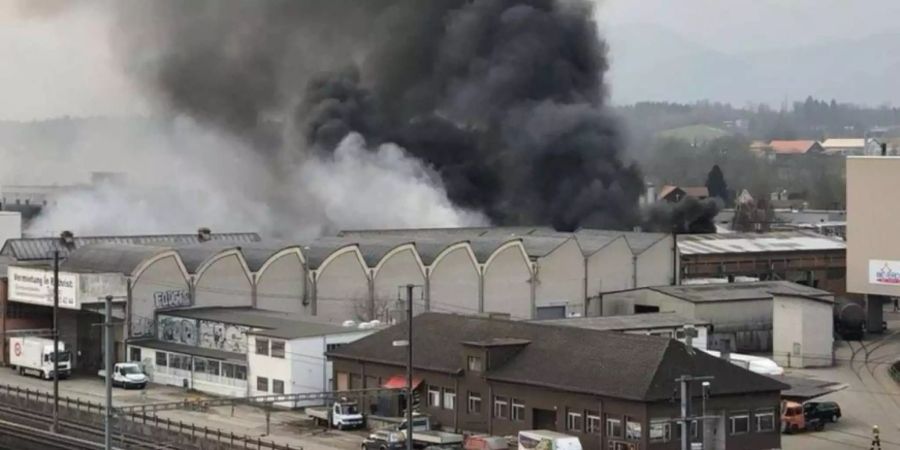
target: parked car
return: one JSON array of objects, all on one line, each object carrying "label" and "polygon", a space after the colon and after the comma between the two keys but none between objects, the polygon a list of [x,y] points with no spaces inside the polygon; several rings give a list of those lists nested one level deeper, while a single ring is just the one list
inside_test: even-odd
[{"label": "parked car", "polygon": [[371,434],[365,439],[361,445],[361,450],[404,450],[406,447],[404,434],[401,432],[390,430],[378,430]]},{"label": "parked car", "polygon": [[578,437],[564,434],[548,430],[523,430],[518,432],[518,450],[582,450],[582,446]]},{"label": "parked car", "polygon": [[787,401],[783,401],[781,409],[781,424],[782,432],[787,433],[792,433],[811,430],[820,431],[824,429],[825,421],[817,416],[806,414],[804,405],[795,402]]},{"label": "parked car", "polygon": [[[126,389],[133,388],[144,389],[149,381],[149,378],[144,374],[140,364],[131,362],[125,363],[116,363],[114,366],[112,384],[115,387],[121,386]],[[99,370],[97,375],[104,379],[106,375],[106,370]]]},{"label": "parked car", "polygon": [[466,438],[464,444],[464,450],[508,450],[509,445],[506,438],[497,436],[477,435],[471,435]]},{"label": "parked car", "polygon": [[814,416],[824,421],[828,421],[833,423],[838,421],[842,416],[840,407],[836,402],[828,401],[823,402],[807,402],[803,405],[806,416]]}]

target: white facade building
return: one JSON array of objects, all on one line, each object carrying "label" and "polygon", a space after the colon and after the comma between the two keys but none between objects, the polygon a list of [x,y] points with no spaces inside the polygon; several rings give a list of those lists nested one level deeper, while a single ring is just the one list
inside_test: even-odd
[{"label": "white facade building", "polygon": [[779,364],[794,367],[828,366],[832,364],[833,329],[832,308],[835,297],[829,292],[785,281],[651,287],[625,291],[604,296],[604,315],[655,313],[674,313],[681,316],[710,323],[713,328],[708,338],[708,346],[714,350],[725,349],[741,352],[772,352],[774,358]]},{"label": "white facade building", "polygon": [[[331,369],[324,354],[332,346],[350,342],[372,333],[374,329],[362,329],[312,322],[299,316],[244,307],[219,307],[173,310],[157,314],[157,329],[154,337],[133,339],[128,344],[129,360],[141,363],[153,383],[189,388],[215,395],[237,397],[326,391],[330,385]],[[284,406],[305,406],[302,402]]]}]

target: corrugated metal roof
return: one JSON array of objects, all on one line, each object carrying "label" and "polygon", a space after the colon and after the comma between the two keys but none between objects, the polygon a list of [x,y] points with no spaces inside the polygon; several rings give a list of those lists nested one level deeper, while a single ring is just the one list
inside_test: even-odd
[{"label": "corrugated metal roof", "polygon": [[568,326],[598,330],[615,331],[623,331],[640,329],[669,328],[680,327],[686,325],[711,325],[708,321],[684,317],[673,312],[663,312],[659,313],[651,313],[615,316],[585,317],[545,320],[538,323]]},{"label": "corrugated metal roof", "polygon": [[718,302],[767,299],[776,294],[789,295],[796,295],[833,302],[833,293],[811,287],[787,281],[763,281],[761,282],[715,284],[668,286],[649,287],[649,289],[695,303]]},{"label": "corrugated metal roof", "polygon": [[846,245],[845,241],[811,232],[779,232],[762,234],[746,233],[712,234],[678,235],[678,247],[681,254],[686,255],[744,253],[761,253],[791,251],[846,250]]},{"label": "corrugated metal roof", "polygon": [[164,247],[116,243],[102,243],[98,244],[88,245],[71,252],[61,265],[61,270],[76,272],[106,272],[130,274],[144,261],[168,249]]},{"label": "corrugated metal roof", "polygon": [[[165,235],[98,236],[75,237],[71,247],[64,245],[59,237],[8,239],[0,251],[0,255],[11,257],[18,261],[50,260],[54,250],[59,250],[61,255],[65,257],[72,251],[81,247],[94,244],[123,244],[161,246],[172,246],[198,244],[202,242],[197,234],[169,234]],[[210,242],[248,243],[261,241],[260,236],[256,233],[211,233]]]},{"label": "corrugated metal roof", "polygon": [[141,347],[195,356],[232,362],[246,363],[247,355],[244,353],[231,352],[203,347],[162,341],[154,339],[138,339],[136,340],[130,340],[127,344]]}]

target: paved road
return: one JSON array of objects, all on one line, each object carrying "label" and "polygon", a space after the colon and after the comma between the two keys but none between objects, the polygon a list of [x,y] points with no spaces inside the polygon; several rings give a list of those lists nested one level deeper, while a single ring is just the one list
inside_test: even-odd
[{"label": "paved road", "polygon": [[[246,435],[302,448],[306,450],[357,450],[366,434],[362,432],[327,431],[313,426],[301,412],[281,411],[271,413],[271,434],[266,434],[265,415],[262,409],[248,406],[237,406],[233,413],[230,407],[212,408],[204,412],[178,411],[167,411],[159,413],[161,417],[234,433],[238,435]],[[115,406],[133,405],[179,401],[189,398],[204,398],[199,394],[188,394],[180,388],[150,384],[145,390],[127,390],[115,388],[113,392]],[[103,404],[104,400],[104,381],[98,377],[75,377],[60,381],[60,395]],[[13,385],[34,390],[52,392],[52,381],[46,381],[33,377],[21,376],[8,368],[0,367],[0,384]]]},{"label": "paved road", "polygon": [[838,342],[836,353],[837,365],[833,368],[797,370],[791,372],[847,384],[847,388],[820,398],[838,402],[842,409],[843,417],[837,424],[829,424],[823,432],[784,436],[783,448],[787,450],[820,449],[824,450],[869,449],[872,438],[872,425],[880,427],[882,449],[900,449],[900,386],[888,374],[889,365],[900,358],[900,314],[885,312],[889,330],[885,335],[872,337],[862,342]]}]

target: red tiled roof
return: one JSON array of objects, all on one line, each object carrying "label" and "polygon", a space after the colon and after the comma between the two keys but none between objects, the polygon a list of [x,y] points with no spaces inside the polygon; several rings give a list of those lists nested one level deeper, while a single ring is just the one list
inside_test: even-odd
[{"label": "red tiled roof", "polygon": [[817,142],[813,140],[774,140],[769,143],[769,146],[775,154],[804,154]]}]

